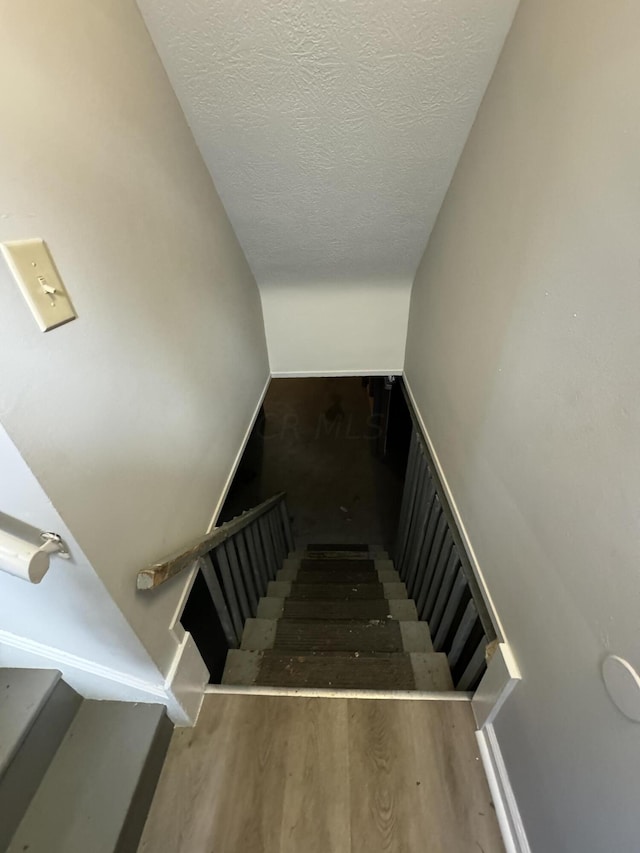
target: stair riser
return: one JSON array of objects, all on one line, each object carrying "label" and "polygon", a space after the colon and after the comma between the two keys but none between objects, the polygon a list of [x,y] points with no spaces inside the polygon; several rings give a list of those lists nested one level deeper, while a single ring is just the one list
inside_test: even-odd
[{"label": "stair riser", "polygon": [[307,551],[297,550],[289,553],[288,557],[291,559],[307,559],[315,561],[326,560],[360,560],[383,559],[389,559],[389,554],[385,551],[370,551],[366,552],[350,551]]},{"label": "stair riser", "polygon": [[15,753],[5,769],[0,780],[0,852],[5,850],[28,808],[29,804],[64,737],[81,703],[81,697],[59,678],[59,673],[55,673],[56,682],[36,716],[30,723]]},{"label": "stair riser", "polygon": [[433,652],[428,626],[423,622],[400,622],[388,619],[384,620],[340,621],[329,622],[302,620],[279,620],[249,619],[246,624],[240,649],[250,651],[262,651],[274,648],[283,653],[348,652]]},{"label": "stair riser", "polygon": [[136,850],[171,735],[172,727],[162,706],[107,701],[102,702],[84,700],[11,841],[7,853],[109,853],[132,853]]},{"label": "stair riser", "polygon": [[129,853],[137,850],[147,818],[174,730],[171,722],[167,716],[163,715],[159,722],[130,805],[114,853]]},{"label": "stair riser", "polygon": [[257,617],[267,619],[293,618],[330,620],[335,619],[384,619],[389,618],[401,621],[418,621],[417,612],[413,600],[395,600],[328,602],[317,601],[303,602],[292,602],[283,598],[262,598],[259,603]]},{"label": "stair riser", "polygon": [[452,690],[447,655],[434,653],[428,625],[418,620],[415,602],[409,599],[406,588],[386,554],[371,559],[371,551],[346,550],[342,547],[333,546],[315,551],[296,552],[284,561],[283,567],[268,585],[268,596],[260,600],[256,619],[247,620],[240,647],[228,653],[223,680],[223,684],[287,689],[370,690],[386,692],[411,691],[435,692]]},{"label": "stair riser", "polygon": [[445,654],[384,654],[367,656],[362,654],[284,655],[277,652],[256,652],[231,650],[228,656],[223,683],[238,685],[275,686],[287,688],[310,687],[339,689],[418,690],[427,692],[449,690],[453,688]]},{"label": "stair riser", "polygon": [[387,599],[403,599],[408,597],[404,583],[337,584],[302,584],[294,582],[273,581],[269,583],[267,593],[269,597],[286,598],[303,601],[312,600],[336,600],[341,601]]},{"label": "stair riser", "polygon": [[282,569],[286,570],[330,572],[341,573],[351,571],[360,572],[385,570],[386,571],[395,571],[394,562],[389,559],[363,559],[359,560],[345,559],[336,559],[316,560],[287,558],[283,561]]},{"label": "stair riser", "polygon": [[276,576],[276,581],[285,582],[319,583],[323,584],[337,582],[354,584],[365,583],[401,583],[400,575],[395,571],[381,569],[375,570],[336,572],[326,572],[319,570],[312,571],[293,568],[295,569],[281,569]]}]

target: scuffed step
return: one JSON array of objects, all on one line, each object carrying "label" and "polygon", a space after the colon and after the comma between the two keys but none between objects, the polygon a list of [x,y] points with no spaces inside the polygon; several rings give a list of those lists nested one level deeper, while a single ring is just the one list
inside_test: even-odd
[{"label": "scuffed step", "polygon": [[346,551],[361,552],[367,552],[371,549],[368,544],[352,544],[348,543],[344,544],[328,543],[312,543],[306,545],[305,551],[315,552],[337,551],[340,552]]},{"label": "scuffed step", "polygon": [[394,571],[395,567],[392,560],[387,559],[357,560],[317,560],[297,559],[286,558],[281,565],[282,570],[331,573],[336,576],[346,572],[352,572],[365,573],[369,571],[377,571],[381,570]]},{"label": "scuffed step", "polygon": [[245,626],[241,646],[242,650],[262,651],[273,648],[283,653],[304,653],[346,651],[375,652],[433,652],[428,626],[425,622],[412,621],[402,622],[388,619],[351,621],[342,620],[322,621],[283,619],[279,620],[249,619]]},{"label": "scuffed step", "polygon": [[84,701],[76,715],[8,848],[8,853],[129,853],[136,850],[173,729],[162,706],[114,702]]},{"label": "scuffed step", "polygon": [[309,559],[314,561],[327,560],[341,560],[339,559],[354,560],[389,559],[388,553],[384,550],[376,551],[348,551],[344,550],[328,551],[316,551],[294,550],[287,555],[291,559]]},{"label": "scuffed step", "polygon": [[418,619],[415,604],[411,599],[391,599],[332,601],[320,600],[300,601],[283,598],[268,597],[260,599],[257,614],[258,618],[273,619],[286,618],[319,620],[349,619],[353,620],[384,619],[395,619],[403,621],[413,621]]},{"label": "scuffed step", "polygon": [[317,583],[324,584],[337,582],[350,584],[367,583],[401,583],[400,575],[395,570],[378,569],[374,570],[366,569],[361,571],[352,569],[342,572],[315,570],[307,570],[292,568],[284,568],[279,570],[276,576],[276,581],[284,581],[304,583]]},{"label": "scuffed step", "polygon": [[237,650],[231,650],[228,655],[222,684],[234,685],[282,687],[286,688],[307,687],[340,689],[445,691],[453,688],[446,657],[442,654],[369,654],[340,652],[308,655],[282,654],[275,650],[258,652]]},{"label": "scuffed step", "polygon": [[82,701],[80,696],[61,680],[60,673],[55,670],[17,669],[0,669],[0,816],[0,851],[5,849],[28,807],[29,803],[68,729]]},{"label": "scuffed step", "polygon": [[361,584],[343,584],[339,583],[319,584],[302,584],[295,582],[269,582],[267,592],[267,596],[274,597],[289,598],[293,600],[305,601],[310,600],[373,600],[385,598],[383,585],[377,582]]},{"label": "scuffed step", "polygon": [[299,562],[299,569],[307,571],[317,571],[330,572],[338,574],[349,570],[362,571],[375,571],[376,567],[376,560],[372,559],[363,559],[359,560],[345,559],[332,559],[318,560],[305,558],[301,558]]},{"label": "scuffed step", "polygon": [[402,583],[377,583],[351,584],[337,583],[321,584],[317,583],[307,584],[295,582],[283,582],[273,581],[268,584],[267,594],[271,597],[289,598],[293,600],[305,601],[310,600],[372,600],[384,598],[391,599],[400,599],[407,598],[406,586]]}]

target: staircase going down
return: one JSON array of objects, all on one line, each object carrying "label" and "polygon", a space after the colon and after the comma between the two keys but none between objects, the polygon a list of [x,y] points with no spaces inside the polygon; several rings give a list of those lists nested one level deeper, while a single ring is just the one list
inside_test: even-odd
[{"label": "staircase going down", "polygon": [[291,553],[268,588],[268,596],[260,600],[256,618],[246,620],[240,649],[229,650],[222,682],[227,685],[391,691],[443,691],[454,690],[446,654],[433,652],[428,625],[418,620],[416,608],[386,553],[364,545],[312,545],[304,551]]}]

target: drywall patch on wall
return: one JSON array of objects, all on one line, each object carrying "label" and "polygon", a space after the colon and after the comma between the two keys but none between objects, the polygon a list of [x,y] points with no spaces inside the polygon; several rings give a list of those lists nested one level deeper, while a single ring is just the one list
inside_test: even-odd
[{"label": "drywall patch on wall", "polygon": [[402,282],[394,280],[389,282],[378,281],[339,283],[321,283],[294,285],[263,285],[261,291],[271,370],[274,375],[369,375],[400,374],[403,368],[411,285],[409,280]]},{"label": "drywall patch on wall", "polygon": [[303,286],[305,282],[348,282],[370,279],[411,280],[515,12],[519,0],[461,0],[426,3],[422,0],[280,0],[264,3],[239,0],[212,3],[202,0],[177,5],[169,0],[137,0],[260,287],[264,283]]}]

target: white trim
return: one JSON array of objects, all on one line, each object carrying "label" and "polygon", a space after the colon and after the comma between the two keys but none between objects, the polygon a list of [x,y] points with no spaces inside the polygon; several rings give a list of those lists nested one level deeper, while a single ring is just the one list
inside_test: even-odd
[{"label": "white trim", "polygon": [[[151,678],[146,680],[56,648],[0,629],[0,666],[32,668],[47,668],[59,670],[65,681],[83,697],[93,699],[165,704],[170,719],[178,726],[190,726],[195,724],[203,701],[209,674],[192,637],[179,622],[197,572],[196,564],[187,575],[168,630],[176,640],[176,651],[165,678],[150,657],[148,662]],[[207,531],[214,527],[229,490],[260,410],[271,380],[269,375],[237,453]]]},{"label": "white trim", "polygon": [[456,523],[457,528],[461,536],[474,573],[500,642],[506,642],[505,632],[476,555],[447,479],[425,423],[417,404],[408,380],[405,374],[404,382],[415,416],[418,421],[423,437],[426,442],[435,465],[447,499]]},{"label": "white trim", "polygon": [[[509,778],[492,722],[521,676],[506,639],[504,629],[457,505],[424,420],[418,407],[409,382],[405,374],[404,382],[413,410],[433,460],[480,589],[498,635],[499,646],[494,656],[496,663],[493,669],[497,671],[496,683],[492,685],[487,684],[487,701],[490,687],[496,687],[493,702],[487,702],[489,709],[477,710],[484,723],[483,728],[475,733],[507,853],[531,853],[515,796]],[[477,693],[477,703],[482,703],[482,681]],[[486,673],[490,674],[491,662]]]},{"label": "white trim", "polygon": [[169,715],[176,726],[195,726],[203,702],[206,688],[209,678],[209,672],[190,633],[185,631],[185,637],[172,663],[164,685],[167,708]]},{"label": "white trim", "polygon": [[195,559],[192,567],[184,572],[184,585],[168,629],[173,636],[177,644],[180,645],[184,642],[186,632],[180,621],[198,571],[198,560]]},{"label": "white trim", "polygon": [[165,691],[159,670],[157,682],[147,681],[56,648],[16,635],[0,629],[0,663],[13,667],[36,668],[40,666],[60,670],[68,683],[86,698],[106,699],[111,698],[129,701],[164,701]]},{"label": "white trim", "polygon": [[[172,721],[178,726],[191,726],[195,724],[201,708],[205,693],[205,686],[208,682],[209,673],[190,633],[185,630],[180,621],[198,571],[198,561],[194,560],[193,568],[189,569],[169,627],[170,632],[179,645],[167,675],[164,686],[164,696]],[[271,375],[268,374],[264,385],[231,467],[207,529],[207,534],[213,530],[232,484],[271,382]]]},{"label": "white trim", "polygon": [[361,370],[363,369],[343,370],[320,370],[284,371],[274,370],[271,374],[272,378],[317,378],[350,377],[377,376],[402,376],[403,372],[402,368],[395,368],[375,369]]},{"label": "white trim", "polygon": [[207,533],[211,532],[215,528],[218,517],[223,507],[243,456],[256,421],[270,385],[272,376],[268,374],[266,381],[238,451],[213,514],[208,528]]},{"label": "white trim", "polygon": [[185,638],[173,660],[168,678],[164,679],[157,668],[157,681],[138,678],[126,672],[108,667],[48,645],[0,630],[0,665],[12,668],[37,668],[54,669],[60,671],[65,681],[84,698],[92,699],[164,704],[167,708],[167,713],[176,726],[194,726],[204,695],[204,687],[208,679],[208,672],[189,633],[185,632]]},{"label": "white trim", "polygon": [[490,724],[476,733],[481,757],[496,810],[497,817],[507,853],[531,853],[531,851],[514,794],[493,726]]},{"label": "white trim", "polygon": [[469,692],[455,691],[424,692],[414,691],[396,691],[318,688],[285,688],[261,686],[250,686],[218,685],[213,684],[205,686],[205,694],[272,696],[339,699],[376,699],[412,701],[425,701],[470,702],[473,694]]},{"label": "white trim", "polygon": [[475,692],[472,702],[472,709],[479,729],[492,724],[505,702],[521,679],[521,674],[510,647],[505,643],[499,643]]},{"label": "white trim", "polygon": [[[271,375],[268,376],[250,421],[237,452],[219,499],[215,508],[206,532],[210,533],[216,526],[217,520],[223,507],[239,466],[266,395],[271,381]],[[188,575],[175,609],[169,628],[178,644],[183,644],[185,637],[185,632],[180,621],[197,574],[198,566],[198,560],[194,560],[193,567],[188,570]]]}]

